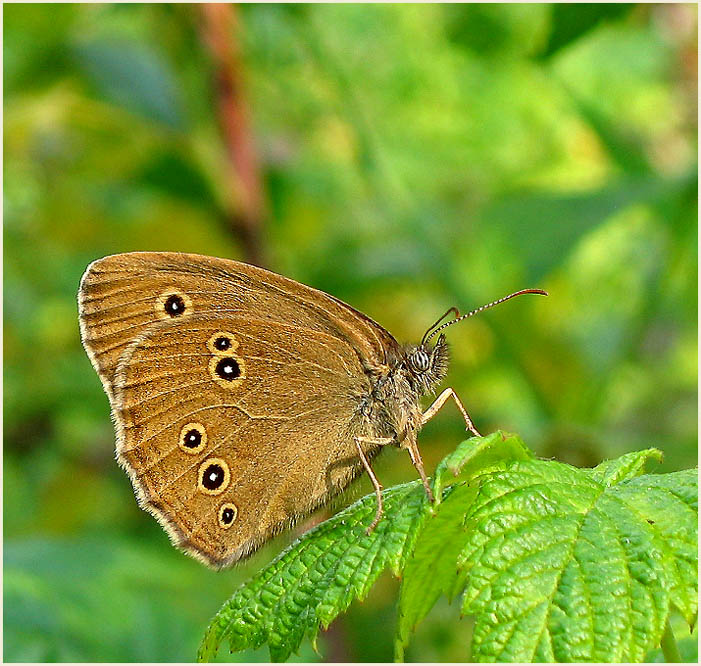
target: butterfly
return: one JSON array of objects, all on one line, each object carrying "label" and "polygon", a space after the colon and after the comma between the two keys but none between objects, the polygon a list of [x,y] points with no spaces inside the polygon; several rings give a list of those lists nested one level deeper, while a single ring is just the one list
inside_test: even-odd
[{"label": "butterfly", "polygon": [[449,355],[443,328],[523,293],[546,294],[543,290],[524,289],[461,316],[454,307],[430,327],[418,345],[403,345],[372,319],[331,295],[253,265],[193,254],[136,252],[109,256],[90,263],[81,281],[78,298],[82,342],[108,396],[116,431],[117,459],[130,477],[139,505],[154,515],[176,545],[211,567],[221,568],[248,556],[269,539],[343,490],[364,470],[369,474],[377,496],[377,513],[368,530],[373,530],[383,516],[382,489],[370,462],[387,445],[406,449],[429,496],[433,499],[417,442],[419,429],[450,399],[457,405],[468,431],[479,434],[454,390],[446,388],[425,411],[420,399],[433,392],[447,374]]}]

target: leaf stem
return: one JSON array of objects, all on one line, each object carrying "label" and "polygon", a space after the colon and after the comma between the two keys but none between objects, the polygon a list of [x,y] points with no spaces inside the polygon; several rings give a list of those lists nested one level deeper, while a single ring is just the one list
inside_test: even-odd
[{"label": "leaf stem", "polygon": [[683,660],[679,651],[670,622],[668,617],[665,627],[664,632],[662,636],[660,645],[664,656],[667,663],[681,663]]}]

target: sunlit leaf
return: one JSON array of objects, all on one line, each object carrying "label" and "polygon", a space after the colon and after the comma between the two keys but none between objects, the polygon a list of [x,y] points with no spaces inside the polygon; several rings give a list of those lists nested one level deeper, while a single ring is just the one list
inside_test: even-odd
[{"label": "sunlit leaf", "polygon": [[223,641],[228,641],[232,652],[268,643],[272,661],[283,661],[296,651],[304,636],[314,639],[320,626],[326,626],[355,599],[362,599],[382,571],[388,569],[398,576],[413,546],[417,531],[426,514],[427,496],[419,481],[387,489],[384,494],[386,515],[369,536],[365,532],[376,511],[376,497],[369,495],[307,533],[250,581],[240,588],[222,608],[210,624],[199,651],[198,661],[208,661],[214,657]]},{"label": "sunlit leaf", "polygon": [[[696,487],[687,471],[665,476],[647,475],[606,487],[595,479],[593,473],[550,461],[531,461],[511,463],[504,470],[484,477],[478,496],[460,518],[465,521],[467,539],[457,564],[467,583],[462,612],[475,616],[473,658],[482,661],[639,661],[660,641],[671,603],[679,604],[690,614],[696,587],[695,552],[689,546],[696,543]],[[675,495],[668,486],[680,484],[685,490]]]}]

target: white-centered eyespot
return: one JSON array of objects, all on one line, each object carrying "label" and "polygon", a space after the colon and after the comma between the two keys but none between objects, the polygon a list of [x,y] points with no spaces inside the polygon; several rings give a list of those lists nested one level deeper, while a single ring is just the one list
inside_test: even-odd
[{"label": "white-centered eyespot", "polygon": [[189,454],[197,454],[204,450],[207,442],[207,435],[205,427],[202,424],[193,422],[187,424],[181,429],[178,442],[179,447],[185,452]]},{"label": "white-centered eyespot", "polygon": [[214,356],[209,363],[209,371],[212,378],[221,386],[225,388],[234,388],[244,380],[246,376],[244,361],[240,356],[229,355],[223,356]]},{"label": "white-centered eyespot", "polygon": [[205,494],[214,495],[220,494],[226,490],[230,482],[230,474],[228,465],[223,459],[217,458],[210,458],[201,463],[198,473],[198,489]]},{"label": "white-centered eyespot", "polygon": [[224,355],[229,354],[235,351],[239,344],[235,337],[232,333],[224,331],[219,331],[210,337],[207,343],[207,347],[210,352],[216,355]]},{"label": "white-centered eyespot", "polygon": [[185,316],[189,316],[192,312],[192,302],[188,295],[175,289],[169,289],[157,297],[154,305],[156,313],[159,318],[167,320]]}]

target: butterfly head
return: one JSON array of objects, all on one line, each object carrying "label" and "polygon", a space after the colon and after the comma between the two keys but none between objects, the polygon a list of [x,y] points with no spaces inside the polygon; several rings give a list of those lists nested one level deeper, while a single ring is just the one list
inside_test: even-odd
[{"label": "butterfly head", "polygon": [[[524,289],[482,306],[463,315],[459,314],[457,308],[451,308],[430,327],[426,331],[419,345],[409,347],[406,351],[404,357],[404,365],[414,384],[419,387],[422,394],[429,391],[446,376],[449,358],[448,346],[444,334],[440,332],[444,329],[487,309],[523,294],[533,294],[548,295],[545,291],[538,289]],[[440,333],[433,349],[430,346],[430,342],[433,337]],[[451,314],[455,317],[447,321],[443,321]]]},{"label": "butterfly head", "polygon": [[428,391],[445,378],[448,369],[449,355],[448,345],[444,334],[440,335],[433,349],[425,343],[411,347],[405,353],[405,366],[415,383],[421,387],[423,393]]}]

